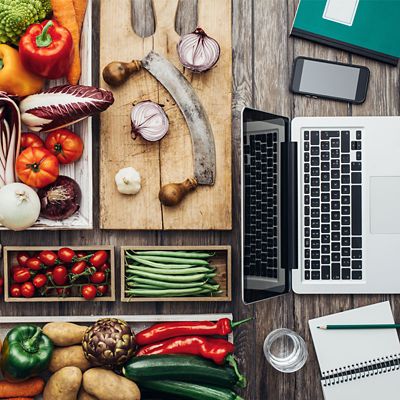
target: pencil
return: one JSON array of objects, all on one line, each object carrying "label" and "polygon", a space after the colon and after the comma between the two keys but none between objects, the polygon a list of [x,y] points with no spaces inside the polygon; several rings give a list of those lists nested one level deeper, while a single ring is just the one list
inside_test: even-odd
[{"label": "pencil", "polygon": [[395,329],[400,328],[400,324],[361,324],[357,325],[326,325],[318,326],[319,329],[328,330],[349,330],[360,329],[358,330],[367,329]]}]

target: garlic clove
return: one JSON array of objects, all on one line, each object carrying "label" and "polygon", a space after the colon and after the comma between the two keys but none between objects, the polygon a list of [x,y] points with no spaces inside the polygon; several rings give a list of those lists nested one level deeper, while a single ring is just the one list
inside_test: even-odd
[{"label": "garlic clove", "polygon": [[137,194],[141,189],[141,177],[138,171],[132,167],[127,167],[119,170],[115,176],[115,182],[117,186],[117,190],[122,194],[129,195]]}]

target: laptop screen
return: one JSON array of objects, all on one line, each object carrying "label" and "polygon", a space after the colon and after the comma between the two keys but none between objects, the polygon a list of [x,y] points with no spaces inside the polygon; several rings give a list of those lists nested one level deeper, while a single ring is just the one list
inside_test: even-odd
[{"label": "laptop screen", "polygon": [[288,120],[285,118],[246,108],[243,112],[242,121],[242,248],[243,274],[243,299],[245,303],[250,303],[285,293],[288,286],[286,269],[282,268],[281,237],[281,146],[285,141]]}]

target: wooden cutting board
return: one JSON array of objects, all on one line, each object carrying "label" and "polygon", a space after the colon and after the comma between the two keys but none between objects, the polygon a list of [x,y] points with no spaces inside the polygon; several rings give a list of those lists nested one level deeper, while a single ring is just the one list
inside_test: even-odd
[{"label": "wooden cutting board", "polygon": [[[111,61],[140,60],[152,50],[160,53],[181,70],[195,89],[210,119],[215,139],[217,164],[216,181],[214,186],[200,186],[174,208],[161,206],[158,196],[161,185],[173,182],[180,182],[193,175],[193,164],[191,140],[187,125],[179,109],[172,98],[162,85],[145,70],[132,77],[121,87],[112,89],[115,99],[114,105],[101,115],[100,186],[100,225],[102,229],[164,229],[227,230],[232,228],[231,157],[232,89],[231,0],[198,0],[198,25],[219,42],[221,49],[221,57],[215,68],[203,74],[193,74],[183,68],[178,59],[176,48],[179,38],[174,28],[178,0],[153,0],[156,28],[154,35],[143,39],[134,33],[131,23],[131,0],[101,0],[100,71]],[[150,143],[140,138],[133,140],[130,133],[130,114],[132,105],[144,100],[151,100],[163,105],[170,122],[169,132],[160,142]],[[130,165],[140,172],[142,179],[142,189],[137,195],[129,196],[119,194],[113,178],[119,169]],[[101,86],[108,88],[101,76]]]}]

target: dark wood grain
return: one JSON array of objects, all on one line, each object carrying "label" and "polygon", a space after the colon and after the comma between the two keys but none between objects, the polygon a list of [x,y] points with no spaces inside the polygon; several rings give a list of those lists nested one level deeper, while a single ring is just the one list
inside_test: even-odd
[{"label": "dark wood grain", "polygon": [[[151,314],[233,312],[236,319],[254,316],[254,320],[236,332],[237,353],[241,366],[247,373],[249,386],[242,394],[246,400],[312,400],[323,399],[319,381],[320,374],[308,328],[307,321],[311,318],[387,299],[391,300],[396,319],[400,321],[400,296],[314,296],[308,295],[300,296],[291,294],[250,306],[244,306],[241,299],[240,268],[240,112],[244,105],[258,107],[270,112],[288,116],[345,115],[400,115],[399,69],[301,40],[288,37],[296,9],[299,0],[233,0],[233,194],[233,232],[162,232],[100,231],[98,227],[99,205],[98,199],[94,198],[94,215],[96,227],[93,231],[69,232],[26,232],[22,233],[0,232],[0,243],[4,245],[109,244],[116,246],[117,268],[119,263],[119,247],[123,245],[187,245],[232,244],[233,288],[233,301],[221,304],[209,303],[169,303],[135,304],[116,302],[112,304],[77,303],[73,304],[0,304],[0,315],[73,315]],[[300,55],[315,57],[366,65],[371,69],[371,80],[368,98],[364,105],[350,107],[343,103],[309,99],[291,94],[288,90],[292,67],[293,59]],[[286,327],[296,330],[306,339],[310,356],[306,366],[296,374],[288,375],[276,372],[265,361],[262,348],[265,337],[272,330],[279,327]],[[132,0],[132,23],[135,30],[140,36],[150,36],[154,31],[155,22],[152,12],[151,0]],[[197,0],[181,0],[175,21],[176,31],[180,34],[192,31],[197,25]],[[94,0],[94,80],[96,84],[99,70],[97,63],[99,42],[99,0]],[[95,120],[93,136],[94,140],[94,170],[98,171],[98,120]],[[98,193],[98,174],[95,173],[94,193]],[[119,267],[116,279],[119,283]],[[117,283],[117,297],[120,289]]]}]

